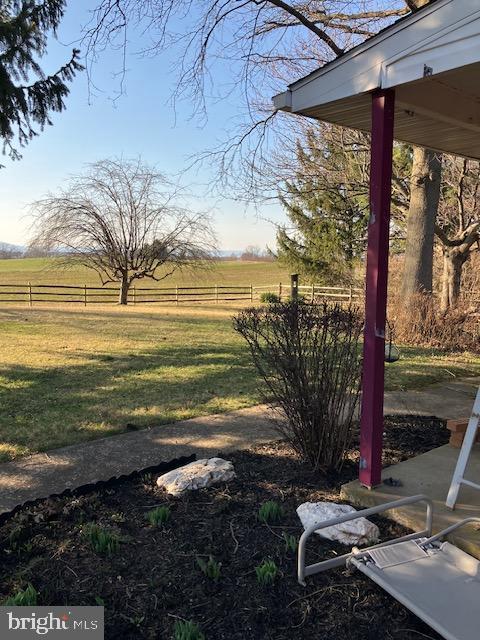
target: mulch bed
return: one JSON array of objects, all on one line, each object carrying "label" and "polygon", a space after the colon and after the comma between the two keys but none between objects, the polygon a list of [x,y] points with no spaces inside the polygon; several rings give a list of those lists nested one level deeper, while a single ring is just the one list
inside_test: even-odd
[{"label": "mulch bed", "polygon": [[[2,600],[30,582],[37,589],[41,605],[93,605],[104,601],[106,610],[106,639],[171,639],[177,619],[195,620],[208,640],[243,640],[250,639],[293,640],[318,637],[327,640],[440,638],[423,623],[360,574],[338,569],[309,579],[305,589],[296,582],[295,554],[286,550],[283,532],[299,537],[302,530],[294,509],[303,501],[338,500],[340,485],[357,476],[358,451],[352,449],[340,475],[323,477],[311,471],[285,443],[273,443],[230,455],[238,476],[227,485],[200,491],[175,499],[155,489],[155,475],[139,475],[78,495],[49,499],[18,511],[0,528],[0,543],[3,559],[0,569],[0,596]],[[388,465],[445,443],[449,439],[443,422],[433,418],[397,417],[386,420],[385,461]],[[95,554],[82,531],[93,521],[122,537],[118,552],[109,555]],[[274,526],[262,524],[257,517],[259,506],[268,499],[281,502],[285,516]],[[255,567],[265,558],[274,560],[280,573],[272,586],[261,587],[256,580]],[[312,541],[309,562],[347,551],[344,547],[320,539]],[[154,506],[169,504],[172,517],[164,527],[152,527],[144,516]],[[218,582],[205,578],[195,558],[208,559],[211,554],[222,566]],[[405,531],[393,522],[376,518],[383,537],[399,535]]]}]

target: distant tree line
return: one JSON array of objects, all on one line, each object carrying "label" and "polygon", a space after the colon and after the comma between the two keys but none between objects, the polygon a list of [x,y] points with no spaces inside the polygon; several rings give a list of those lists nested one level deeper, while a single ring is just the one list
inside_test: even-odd
[{"label": "distant tree line", "polygon": [[14,245],[7,243],[0,242],[0,259],[15,259],[24,257],[24,250]]}]

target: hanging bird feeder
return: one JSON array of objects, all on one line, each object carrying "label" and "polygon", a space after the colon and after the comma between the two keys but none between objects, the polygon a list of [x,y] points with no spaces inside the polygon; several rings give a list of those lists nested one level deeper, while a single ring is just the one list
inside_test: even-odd
[{"label": "hanging bird feeder", "polygon": [[400,352],[397,346],[393,342],[393,328],[391,324],[387,320],[386,325],[387,330],[385,338],[385,362],[392,363],[398,361],[400,357]]}]

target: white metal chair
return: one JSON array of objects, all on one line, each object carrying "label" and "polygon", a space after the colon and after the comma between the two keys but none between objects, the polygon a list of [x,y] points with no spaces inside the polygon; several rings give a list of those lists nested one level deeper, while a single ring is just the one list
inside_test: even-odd
[{"label": "white metal chair", "polygon": [[[356,512],[309,527],[301,536],[298,551],[298,581],[305,586],[305,578],[332,568],[344,566],[359,570],[425,622],[447,640],[475,640],[480,637],[480,562],[469,554],[442,540],[451,532],[467,524],[474,522],[480,523],[480,518],[471,517],[458,522],[432,536],[433,504],[425,495],[417,495]],[[325,528],[363,517],[367,517],[418,502],[424,502],[426,506],[425,530],[362,549],[353,548],[350,553],[311,565],[305,565],[306,543],[312,534]]]}]

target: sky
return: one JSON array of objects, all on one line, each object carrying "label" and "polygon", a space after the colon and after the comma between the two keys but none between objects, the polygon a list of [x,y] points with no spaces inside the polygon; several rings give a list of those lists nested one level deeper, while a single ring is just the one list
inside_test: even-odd
[{"label": "sky", "polygon": [[[180,102],[174,111],[170,98],[175,85],[172,61],[167,55],[148,57],[131,54],[127,60],[127,75],[125,79],[125,94],[113,100],[119,82],[114,73],[120,68],[119,51],[106,52],[94,69],[94,81],[98,89],[91,95],[86,73],[79,74],[71,85],[65,112],[53,115],[54,126],[47,127],[22,150],[22,160],[12,162],[6,157],[0,160],[5,167],[0,172],[0,241],[23,245],[27,242],[31,229],[30,203],[40,198],[48,192],[56,192],[72,174],[78,174],[90,162],[112,157],[141,158],[167,175],[175,177],[189,165],[192,156],[222,141],[237,109],[239,96],[234,93],[227,98],[209,104],[209,120],[202,127],[191,115],[191,106]],[[195,195],[189,199],[192,206],[200,210],[211,209],[220,250],[241,250],[250,245],[275,247],[275,227],[271,221],[281,222],[285,217],[279,205],[266,206],[259,210],[225,198],[206,196],[205,186],[213,179],[213,168],[205,166],[182,176],[181,181]],[[50,41],[47,54],[41,61],[44,72],[51,73],[67,60],[80,35],[81,25],[88,23],[90,10],[96,6],[96,0],[70,1],[57,38]],[[130,51],[141,50],[140,36],[135,36],[130,44]],[[215,80],[227,82],[228,69],[216,72],[226,75]]]}]

